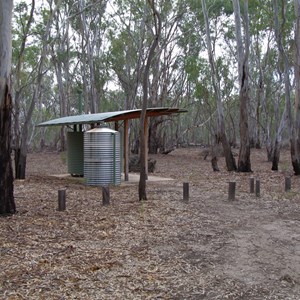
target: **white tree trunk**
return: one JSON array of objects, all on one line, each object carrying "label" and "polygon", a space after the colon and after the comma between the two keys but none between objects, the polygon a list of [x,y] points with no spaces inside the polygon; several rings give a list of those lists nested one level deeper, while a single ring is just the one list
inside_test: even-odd
[{"label": "white tree trunk", "polygon": [[10,85],[9,81],[10,77],[11,67],[11,43],[12,39],[11,32],[11,24],[13,0],[6,0],[4,1],[0,1],[0,12],[1,16],[0,21],[0,106],[2,106],[5,100],[5,96],[4,92],[7,85]]},{"label": "white tree trunk", "polygon": [[217,73],[217,69],[213,55],[212,45],[211,40],[208,15],[207,13],[206,4],[205,0],[202,0],[202,8],[204,16],[206,32],[207,48],[211,69],[212,77],[212,82],[217,103],[217,110],[218,114],[217,118],[218,122],[218,128],[217,133],[220,140],[222,144],[226,161],[227,171],[236,171],[236,165],[235,160],[231,151],[230,145],[228,141],[225,129],[224,112],[221,96],[221,93]]},{"label": "white tree trunk", "polygon": [[13,177],[11,157],[11,123],[12,103],[12,99],[10,91],[10,80],[11,66],[12,44],[11,28],[13,1],[11,0],[7,0],[3,1],[0,1],[0,139],[1,143],[0,144],[0,214],[11,214],[16,212],[16,210],[13,193]]},{"label": "white tree trunk", "polygon": [[85,8],[85,2],[84,0],[80,0],[79,3],[81,14],[82,31],[83,39],[85,39],[86,45],[88,63],[89,67],[90,79],[90,109],[91,113],[97,113],[98,111],[98,98],[96,89],[95,85],[94,65],[92,52],[92,48],[90,40],[90,36],[88,31],[84,8]]},{"label": "white tree trunk", "polygon": [[244,42],[243,40],[241,30],[241,20],[239,0],[233,0],[235,20],[236,39],[237,45],[238,65],[238,69],[240,89],[240,93],[239,97],[240,101],[240,147],[238,165],[238,171],[243,172],[251,172],[250,153],[250,140],[249,133],[248,116],[249,94],[249,68],[248,63],[250,38],[249,37],[249,30],[248,7],[248,0],[244,0]]}]

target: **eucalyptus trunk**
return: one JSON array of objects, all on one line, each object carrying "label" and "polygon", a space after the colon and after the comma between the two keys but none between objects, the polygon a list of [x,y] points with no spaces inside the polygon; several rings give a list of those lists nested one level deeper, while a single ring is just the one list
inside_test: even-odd
[{"label": "eucalyptus trunk", "polygon": [[[281,27],[279,24],[279,13],[278,2],[277,0],[273,0],[274,16],[274,28],[276,40],[280,58],[278,62],[278,69],[279,77],[282,78],[283,76],[284,83],[285,105],[284,113],[281,118],[280,124],[277,129],[273,148],[272,155],[272,170],[278,170],[278,165],[280,157],[280,149],[281,147],[282,133],[287,123],[290,139],[292,134],[292,123],[291,108],[290,89],[290,85],[289,72],[290,68],[288,58],[283,46],[283,39],[281,31]],[[280,93],[277,102],[275,102],[275,113],[278,114],[279,108]],[[285,9],[282,9],[282,22],[285,23]],[[282,73],[280,64],[282,63],[283,60],[283,75]],[[291,139],[291,151],[293,152],[293,143]],[[286,5],[283,1],[281,5]],[[293,154],[292,155],[292,161],[293,159]]]},{"label": "eucalyptus trunk", "polygon": [[[64,90],[64,85],[62,75],[62,65],[61,61],[54,56],[53,57],[53,61],[55,68],[59,94],[60,102],[60,117],[65,117],[66,115],[66,94]],[[65,151],[66,145],[65,128],[66,127],[62,126],[60,132],[60,137],[61,151]]]},{"label": "eucalyptus trunk", "polygon": [[300,0],[294,0],[295,12],[296,19],[295,34],[295,64],[294,68],[295,82],[296,87],[295,88],[295,97],[294,118],[293,129],[291,143],[291,156],[293,168],[295,175],[300,175],[300,127],[299,129],[300,123],[300,48],[299,50],[300,44]]},{"label": "eucalyptus trunk", "polygon": [[[212,82],[216,99],[217,99],[217,110],[218,114],[217,118],[218,130],[218,136],[217,141],[219,140],[221,141],[228,171],[234,171],[237,169],[235,160],[232,153],[230,144],[228,140],[225,128],[224,111],[221,97],[221,93],[218,78],[217,69],[214,58],[211,44],[211,40],[209,22],[205,0],[202,0],[202,8],[205,20],[207,47],[212,76]],[[212,164],[214,171],[216,170],[215,163]],[[212,151],[213,153],[216,151]]]},{"label": "eucalyptus trunk", "polygon": [[[69,22],[68,18],[61,27],[61,21],[57,16],[56,20],[57,42],[57,47],[52,46],[52,59],[56,75],[57,80],[60,108],[60,117],[64,117],[67,116],[67,100],[70,93],[69,89],[70,83],[69,73],[70,71],[70,53]],[[62,126],[60,132],[60,150],[65,152],[66,148],[66,131],[64,126]]]},{"label": "eucalyptus trunk", "polygon": [[244,0],[244,42],[243,42],[241,30],[241,18],[239,0],[233,0],[234,13],[235,17],[236,43],[237,41],[238,68],[240,91],[239,90],[240,112],[240,121],[239,125],[240,129],[240,147],[238,163],[238,171],[243,172],[251,172],[250,151],[250,141],[248,119],[249,92],[249,68],[248,64],[250,43],[249,30],[248,4],[248,0]]},{"label": "eucalyptus trunk", "polygon": [[[97,113],[99,108],[98,97],[96,89],[95,73],[94,66],[92,51],[91,40],[90,42],[91,37],[87,26],[87,22],[85,12],[85,1],[83,0],[79,0],[79,4],[81,20],[82,30],[82,38],[86,43],[86,52],[87,62],[89,69],[90,91],[90,112],[93,113]],[[83,51],[85,50],[84,48]]]},{"label": "eucalyptus trunk", "polygon": [[0,1],[0,77],[0,154],[0,214],[4,215],[7,214],[12,214],[16,212],[16,208],[14,200],[13,189],[13,174],[11,158],[11,128],[12,106],[12,98],[10,88],[11,59],[12,47],[12,40],[11,29],[13,1],[9,0],[4,1]]},{"label": "eucalyptus trunk", "polygon": [[20,130],[21,134],[20,138],[19,143],[16,147],[15,152],[15,163],[16,179],[25,179],[26,175],[26,164],[28,148],[28,142],[29,128],[34,110],[40,94],[43,76],[46,57],[48,49],[48,40],[53,19],[53,18],[58,10],[62,0],[58,0],[56,4],[49,17],[46,27],[45,32],[42,38],[42,47],[41,52],[40,59],[37,66],[37,70],[36,79],[30,104],[28,110],[26,111],[24,124]]},{"label": "eucalyptus trunk", "polygon": [[15,82],[15,96],[14,119],[14,133],[15,131],[14,140],[14,149],[15,153],[14,157],[15,169],[15,178],[20,179],[25,179],[26,162],[27,148],[26,143],[24,143],[24,139],[27,140],[28,133],[24,134],[25,126],[20,127],[20,102],[23,96],[22,92],[23,88],[21,84],[21,79],[22,75],[21,72],[22,66],[24,62],[24,53],[26,46],[27,39],[29,35],[30,28],[32,24],[33,20],[33,16],[35,7],[35,0],[32,0],[30,13],[25,27],[22,41],[17,62],[16,69],[14,76]]},{"label": "eucalyptus trunk", "polygon": [[144,71],[143,80],[143,99],[142,110],[140,120],[140,169],[139,192],[139,200],[147,200],[146,187],[147,174],[146,165],[146,151],[149,149],[146,149],[145,129],[146,119],[146,113],[147,109],[149,92],[148,90],[148,86],[150,67],[155,54],[155,50],[158,45],[161,32],[161,19],[159,13],[155,7],[154,0],[151,2],[149,2],[151,9],[153,13],[153,17],[155,22],[155,35],[149,51]]}]

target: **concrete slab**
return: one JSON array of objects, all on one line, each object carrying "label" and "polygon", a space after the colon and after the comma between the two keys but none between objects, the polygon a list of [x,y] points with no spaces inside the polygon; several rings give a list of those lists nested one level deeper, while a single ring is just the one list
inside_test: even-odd
[{"label": "concrete slab", "polygon": [[[138,183],[140,179],[140,174],[138,173],[129,173],[129,179],[128,181],[124,181],[124,175],[122,172],[121,177],[121,185],[124,184],[131,184]],[[170,178],[162,177],[154,175],[148,175],[148,177],[147,181],[154,182],[168,181],[172,181],[175,179]]]},{"label": "concrete slab", "polygon": [[[140,179],[140,174],[138,173],[129,173],[129,180],[127,181],[124,180],[124,175],[122,172],[121,177],[121,185],[132,184],[138,183]],[[171,181],[175,179],[170,178],[162,177],[154,175],[148,175],[148,182],[152,182]],[[61,178],[68,178],[72,179],[73,178],[79,180],[77,179],[82,179],[83,182],[85,178],[81,177],[73,177],[69,174],[54,174],[50,176]]]}]

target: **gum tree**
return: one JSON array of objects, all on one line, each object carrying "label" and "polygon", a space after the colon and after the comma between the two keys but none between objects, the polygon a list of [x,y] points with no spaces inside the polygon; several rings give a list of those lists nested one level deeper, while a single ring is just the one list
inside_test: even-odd
[{"label": "gum tree", "polygon": [[239,83],[239,90],[240,112],[240,147],[238,163],[238,171],[243,172],[251,172],[250,151],[250,139],[249,135],[248,114],[248,108],[250,99],[249,82],[249,52],[250,42],[249,29],[248,6],[248,0],[244,0],[244,40],[242,34],[242,26],[240,9],[239,0],[233,0],[234,13],[235,19],[236,40],[237,46],[238,67]]},{"label": "gum tree", "polygon": [[[52,22],[54,17],[58,11],[61,1],[57,1],[57,5],[52,8],[50,12],[45,13],[45,23],[42,28],[44,28],[41,33],[40,45],[41,49],[34,47],[29,47],[25,45],[27,36],[29,34],[32,21],[32,17],[35,1],[33,0],[31,12],[27,22],[26,30],[23,34],[19,54],[15,76],[17,84],[16,87],[16,97],[17,108],[15,116],[15,160],[16,178],[20,179],[24,179],[26,175],[26,167],[27,155],[32,118],[37,104],[40,111],[41,109],[41,101],[40,101],[43,83],[45,79],[46,75],[49,70],[47,66],[49,47],[49,42]],[[24,94],[25,90],[28,92],[24,87],[20,85],[19,79],[25,75],[23,63],[23,57],[26,57],[25,52],[27,52],[31,49],[34,49],[34,53],[36,53],[38,59],[36,65],[34,65],[33,70],[30,74],[26,83],[24,83],[26,87],[30,86],[30,91],[28,97],[28,104],[27,104],[22,117],[23,124],[21,126],[20,117],[20,109],[21,103],[27,98]],[[20,72],[19,68],[24,70],[19,75],[18,73]]]},{"label": "gum tree", "polygon": [[229,143],[225,129],[224,111],[221,96],[221,92],[219,83],[220,81],[218,77],[217,68],[213,52],[211,39],[209,22],[207,9],[206,8],[206,1],[202,0],[202,7],[204,18],[206,31],[207,53],[208,51],[209,62],[211,67],[212,79],[212,83],[215,96],[217,103],[217,110],[218,138],[221,141],[226,161],[227,169],[229,171],[234,171],[237,169],[235,160],[232,153],[230,143]]},{"label": "gum tree", "polygon": [[294,116],[293,128],[291,142],[291,157],[293,168],[295,175],[300,175],[300,131],[299,127],[300,121],[300,53],[299,49],[300,45],[300,0],[295,0],[294,2],[296,23],[295,28],[295,61],[294,65],[295,81],[296,85],[295,92]]},{"label": "gum tree", "polygon": [[140,120],[140,141],[141,139],[140,148],[140,165],[141,173],[140,171],[139,190],[139,200],[147,200],[146,189],[146,181],[147,177],[146,168],[146,139],[145,134],[146,116],[147,104],[148,106],[149,89],[148,84],[150,71],[151,63],[155,55],[155,51],[158,45],[162,27],[161,26],[161,20],[160,15],[156,8],[154,1],[148,0],[151,10],[153,14],[154,24],[154,37],[149,50],[147,57],[146,64],[144,70],[142,86],[143,92],[143,97],[142,110]]},{"label": "gum tree", "polygon": [[0,1],[0,141],[1,139],[0,148],[0,214],[11,214],[16,212],[16,210],[13,193],[13,176],[11,158],[11,123],[12,105],[11,84],[10,80],[11,68],[11,56],[12,48],[11,41],[12,43],[11,28],[13,0],[6,0],[4,1]]}]

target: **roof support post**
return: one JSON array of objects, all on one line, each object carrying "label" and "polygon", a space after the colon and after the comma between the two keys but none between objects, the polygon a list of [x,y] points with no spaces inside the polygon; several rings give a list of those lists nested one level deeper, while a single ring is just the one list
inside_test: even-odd
[{"label": "roof support post", "polygon": [[128,119],[125,119],[124,122],[124,180],[127,181],[129,180],[129,133],[128,129],[129,129],[128,123]]},{"label": "roof support post", "polygon": [[115,121],[115,131],[119,131],[119,125],[118,121]]}]

